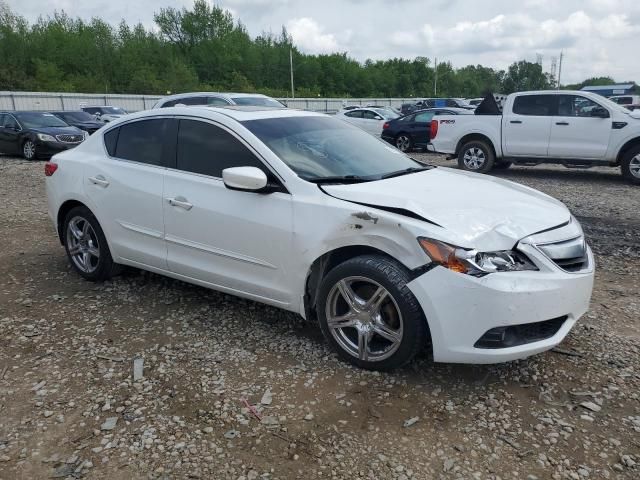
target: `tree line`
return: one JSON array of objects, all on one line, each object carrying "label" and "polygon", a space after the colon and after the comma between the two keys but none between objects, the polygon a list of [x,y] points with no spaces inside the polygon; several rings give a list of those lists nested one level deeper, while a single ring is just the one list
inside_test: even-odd
[{"label": "tree line", "polygon": [[[115,27],[96,17],[87,21],[59,12],[30,24],[0,0],[0,90],[109,93],[163,94],[197,90],[214,91],[258,92],[279,97],[290,96],[290,51],[293,57],[296,97],[434,97],[435,79],[437,73],[437,95],[443,97],[478,97],[489,91],[507,93],[524,90],[553,88],[556,81],[537,64],[525,61],[516,62],[505,71],[479,65],[471,65],[456,69],[446,61],[435,66],[426,56],[413,59],[398,58],[360,63],[344,53],[314,55],[301,53],[284,27],[279,34],[263,33],[252,39],[243,23],[235,21],[229,12],[204,0],[196,0],[191,9],[162,8],[153,15],[157,29],[147,29],[141,24],[131,26],[123,21]],[[589,79],[585,84],[602,79]]]}]

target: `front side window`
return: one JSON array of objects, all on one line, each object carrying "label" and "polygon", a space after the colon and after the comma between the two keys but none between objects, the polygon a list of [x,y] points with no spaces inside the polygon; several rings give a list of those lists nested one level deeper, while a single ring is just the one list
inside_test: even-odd
[{"label": "front side window", "polygon": [[246,146],[230,133],[219,127],[205,122],[193,120],[180,120],[177,147],[177,163],[176,168],[180,170],[195,173],[221,178],[223,169],[234,167],[251,166],[259,168],[267,173],[265,166]]},{"label": "front side window", "polygon": [[555,112],[555,102],[556,100],[554,95],[523,95],[515,97],[513,109],[513,114],[532,116],[552,116]]},{"label": "front side window", "polygon": [[418,168],[422,165],[361,129],[334,118],[317,116],[297,116],[243,121],[243,125],[255,135],[301,178],[312,181],[327,177],[336,177],[355,176],[375,180],[386,174],[408,169]]},{"label": "front side window", "polygon": [[207,104],[210,106],[228,106],[229,104],[227,101],[221,98],[217,97],[207,97]]},{"label": "front side window", "polygon": [[248,96],[246,97],[237,97],[231,98],[236,105],[243,106],[273,107],[278,108],[285,108],[285,105],[278,101],[272,98],[268,97],[263,97],[255,96],[257,97]]},{"label": "front side window", "polygon": [[591,100],[581,96],[573,95],[558,95],[558,116],[587,117],[591,116],[591,113],[594,108],[600,107],[600,105]]},{"label": "front side window", "polygon": [[375,120],[380,120],[382,119],[379,115],[374,112],[366,110],[362,112],[362,114],[364,119]]},{"label": "front side window", "polygon": [[[120,126],[115,149],[115,157],[147,164],[159,166],[163,166],[163,148],[164,142],[169,130],[169,121],[166,119],[149,119],[128,123]],[[109,151],[108,140],[113,142],[113,138],[107,138],[111,131],[105,134],[105,145]]]},{"label": "front side window", "polygon": [[19,130],[21,127],[13,116],[9,114],[8,113],[5,117],[4,123],[4,127],[10,129]]}]

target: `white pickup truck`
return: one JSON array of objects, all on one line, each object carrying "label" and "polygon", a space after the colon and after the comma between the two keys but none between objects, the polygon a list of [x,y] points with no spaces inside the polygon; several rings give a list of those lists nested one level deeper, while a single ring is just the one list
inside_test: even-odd
[{"label": "white pickup truck", "polygon": [[515,93],[506,97],[501,112],[492,96],[488,96],[479,106],[475,115],[439,116],[431,123],[431,142],[435,150],[458,159],[459,168],[484,174],[494,168],[507,168],[512,164],[536,165],[542,163],[558,163],[569,167],[620,166],[623,177],[640,186],[640,111],[631,111],[597,94],[579,91],[535,91]]}]

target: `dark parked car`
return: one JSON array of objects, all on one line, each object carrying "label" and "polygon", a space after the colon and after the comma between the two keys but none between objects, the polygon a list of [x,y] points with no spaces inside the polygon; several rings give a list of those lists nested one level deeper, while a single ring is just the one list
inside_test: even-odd
[{"label": "dark parked car", "polygon": [[73,126],[92,134],[100,128],[105,125],[105,122],[99,120],[92,114],[82,111],[56,111],[51,113],[69,125]]},{"label": "dark parked car", "polygon": [[64,150],[77,146],[89,135],[83,131],[70,125],[50,113],[21,111],[23,112],[0,112],[0,153],[11,154],[22,154],[26,160],[32,160],[41,157],[49,157]]},{"label": "dark parked car", "polygon": [[415,148],[426,148],[430,142],[430,127],[432,118],[437,115],[473,114],[472,110],[451,107],[453,108],[434,108],[421,110],[387,122],[383,126],[383,130],[381,136],[384,140],[394,145],[403,152],[408,152]]}]

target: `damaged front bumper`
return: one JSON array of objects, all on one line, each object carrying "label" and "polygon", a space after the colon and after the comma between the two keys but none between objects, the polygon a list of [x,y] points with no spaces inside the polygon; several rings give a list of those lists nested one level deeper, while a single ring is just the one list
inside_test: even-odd
[{"label": "damaged front bumper", "polygon": [[[494,273],[480,278],[454,272],[442,267],[436,267],[411,281],[408,286],[421,304],[431,332],[434,360],[439,362],[462,363],[495,363],[520,359],[551,349],[562,341],[577,321],[588,309],[593,285],[594,273],[594,261],[592,251],[587,247],[588,265],[583,271],[572,273],[564,271],[548,262],[547,268],[536,271]],[[537,252],[529,251],[532,257]]]}]

